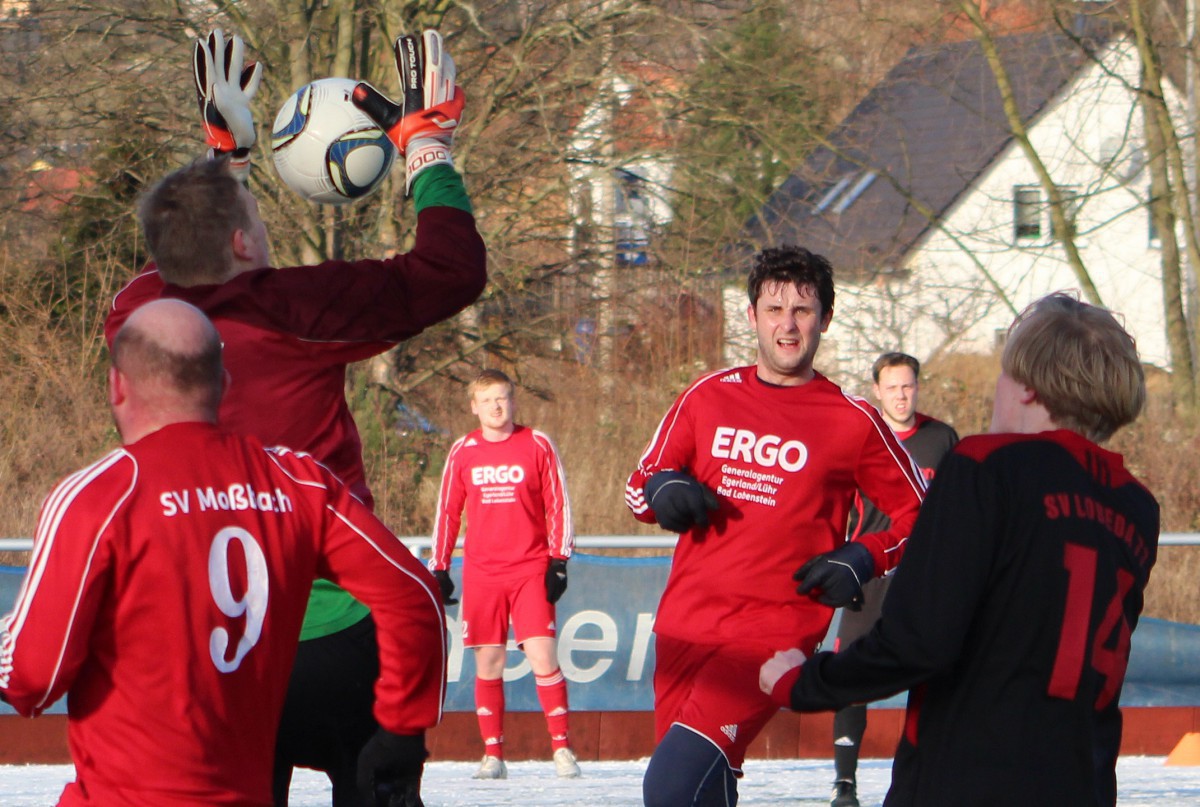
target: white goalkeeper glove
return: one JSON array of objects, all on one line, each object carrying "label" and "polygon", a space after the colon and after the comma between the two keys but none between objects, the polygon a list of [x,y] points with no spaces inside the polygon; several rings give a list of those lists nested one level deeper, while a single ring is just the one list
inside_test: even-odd
[{"label": "white goalkeeper glove", "polygon": [[386,132],[405,160],[407,174],[406,193],[410,192],[415,176],[430,166],[440,164],[453,165],[450,149],[456,129],[461,119],[465,101],[462,89],[455,84],[456,69],[452,58],[444,51],[441,34],[428,29],[421,39],[406,34],[397,38],[394,47],[396,65],[402,88],[401,103],[397,104],[367,83],[361,81],[354,90],[352,101]]},{"label": "white goalkeeper glove", "polygon": [[206,39],[197,39],[194,48],[193,70],[198,101],[211,156],[231,154],[230,170],[242,182],[248,181],[250,166],[250,150],[256,142],[256,132],[250,102],[257,91],[262,77],[262,65],[255,62],[244,63],[244,43],[238,35],[231,35],[227,40],[220,28],[213,30]]}]

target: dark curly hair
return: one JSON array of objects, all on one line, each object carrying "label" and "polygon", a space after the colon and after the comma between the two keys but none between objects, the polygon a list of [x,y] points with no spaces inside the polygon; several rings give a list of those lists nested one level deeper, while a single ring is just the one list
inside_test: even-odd
[{"label": "dark curly hair", "polygon": [[787,245],[779,247],[765,249],[754,256],[754,262],[748,277],[748,292],[751,305],[755,306],[765,283],[769,281],[794,284],[798,289],[808,285],[814,288],[822,307],[822,315],[830,314],[833,310],[834,298],[833,268],[826,258],[799,246]]}]

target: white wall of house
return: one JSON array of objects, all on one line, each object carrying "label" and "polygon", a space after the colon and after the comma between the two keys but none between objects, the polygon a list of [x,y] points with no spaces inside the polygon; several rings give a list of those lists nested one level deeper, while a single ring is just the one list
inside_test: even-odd
[{"label": "white wall of house", "polygon": [[[1060,246],[1051,240],[1048,210],[1041,215],[1041,238],[1015,238],[1013,197],[1015,186],[1038,186],[1037,174],[1015,141],[998,158],[907,260],[907,279],[864,286],[839,285],[835,318],[827,338],[836,351],[821,369],[850,386],[864,376],[878,352],[900,349],[926,360],[944,351],[988,352],[995,348],[1017,311],[1049,292],[1081,288]],[[1105,306],[1120,314],[1136,340],[1144,362],[1164,367],[1169,363],[1164,324],[1159,248],[1150,239],[1149,213],[1144,206],[1149,189],[1148,171],[1142,168],[1142,116],[1132,89],[1138,81],[1138,58],[1132,43],[1118,40],[1103,55],[1102,65],[1087,66],[1029,127],[1030,140],[1058,186],[1077,189],[1082,199],[1076,218],[1078,249]],[[1177,92],[1171,95],[1181,110]]]}]

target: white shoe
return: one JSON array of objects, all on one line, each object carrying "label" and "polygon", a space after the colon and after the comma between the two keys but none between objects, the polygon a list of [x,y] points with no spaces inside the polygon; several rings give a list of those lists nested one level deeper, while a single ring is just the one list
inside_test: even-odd
[{"label": "white shoe", "polygon": [[471,778],[479,780],[498,779],[507,779],[507,767],[503,759],[489,755],[485,755],[482,760],[480,767]]},{"label": "white shoe", "polygon": [[564,747],[555,751],[553,755],[553,759],[558,777],[563,778],[580,778],[581,772],[577,762],[577,758],[570,748]]}]

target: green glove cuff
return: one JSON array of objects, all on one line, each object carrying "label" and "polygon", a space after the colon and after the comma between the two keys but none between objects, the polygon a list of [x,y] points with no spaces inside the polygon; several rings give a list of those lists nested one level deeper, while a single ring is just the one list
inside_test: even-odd
[{"label": "green glove cuff", "polygon": [[473,214],[473,210],[461,176],[453,167],[446,165],[434,165],[423,169],[413,180],[412,196],[417,214],[428,207],[443,206],[452,207]]}]

